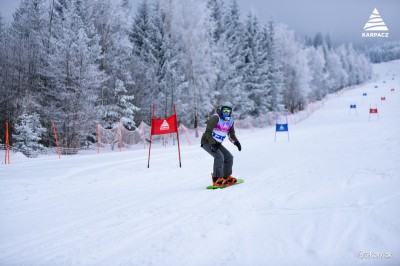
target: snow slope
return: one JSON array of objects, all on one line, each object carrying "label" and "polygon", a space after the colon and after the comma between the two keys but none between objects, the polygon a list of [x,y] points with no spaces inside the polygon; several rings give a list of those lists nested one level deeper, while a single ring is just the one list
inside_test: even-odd
[{"label": "snow slope", "polygon": [[[239,130],[238,135],[244,149],[240,152],[230,143],[225,144],[235,156],[234,175],[245,179],[245,183],[234,187],[214,191],[204,189],[210,182],[212,158],[197,145],[182,144],[182,168],[178,167],[176,146],[152,150],[151,169],[147,168],[147,150],[98,154],[86,154],[49,160],[31,159],[0,167],[0,265],[252,265],[400,265],[400,82],[400,60],[373,66],[377,78],[372,82],[330,97],[323,107],[301,123],[290,125],[290,143],[283,132],[278,135],[278,140],[274,144],[274,128],[251,130]],[[380,120],[368,121],[369,106],[376,103]],[[349,111],[349,104],[357,102],[357,116]],[[386,102],[381,103],[380,96],[386,96]],[[397,91],[389,92],[393,86]]]}]

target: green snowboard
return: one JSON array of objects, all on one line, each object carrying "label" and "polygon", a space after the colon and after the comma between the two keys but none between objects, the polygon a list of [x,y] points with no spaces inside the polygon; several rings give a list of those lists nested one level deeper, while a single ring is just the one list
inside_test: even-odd
[{"label": "green snowboard", "polygon": [[244,180],[242,179],[237,179],[237,183],[233,184],[234,185],[222,186],[214,186],[212,185],[207,187],[207,189],[214,189],[212,190],[217,189],[221,189],[233,186],[244,182]]}]

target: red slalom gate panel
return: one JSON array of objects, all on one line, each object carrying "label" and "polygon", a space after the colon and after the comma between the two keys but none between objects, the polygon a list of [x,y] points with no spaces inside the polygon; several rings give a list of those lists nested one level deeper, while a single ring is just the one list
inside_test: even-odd
[{"label": "red slalom gate panel", "polygon": [[150,162],[150,158],[152,142],[152,136],[155,135],[162,135],[167,134],[176,133],[178,145],[178,152],[179,166],[181,167],[180,143],[179,138],[178,129],[178,125],[176,111],[176,106],[174,105],[174,114],[166,118],[159,119],[154,117],[154,112],[155,108],[154,105],[152,111],[151,126],[150,143],[149,147],[148,162],[148,167],[149,169]]},{"label": "red slalom gate panel", "polygon": [[378,113],[378,109],[376,108],[370,108],[370,114],[377,114]]},{"label": "red slalom gate panel", "polygon": [[371,120],[371,115],[375,116],[378,118],[378,122],[379,120],[378,108],[376,107],[374,108],[370,107],[369,110],[369,123]]}]

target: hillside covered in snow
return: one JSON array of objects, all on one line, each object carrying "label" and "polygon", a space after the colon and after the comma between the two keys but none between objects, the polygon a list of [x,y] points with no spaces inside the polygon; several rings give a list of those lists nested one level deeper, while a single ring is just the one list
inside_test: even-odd
[{"label": "hillside covered in snow", "polygon": [[[221,190],[205,190],[211,182],[212,159],[196,142],[189,146],[182,141],[182,169],[178,166],[176,146],[157,147],[152,151],[151,168],[147,168],[147,149],[98,154],[94,151],[72,156],[19,160],[15,157],[10,159],[18,162],[0,166],[0,265],[142,265],[240,265],[400,265],[400,129],[400,61],[374,65],[374,78],[372,82],[330,96],[323,106],[307,119],[297,124],[289,124],[290,142],[285,133],[279,133],[274,143],[275,128],[237,130],[237,135],[243,146],[241,153],[230,143],[223,144],[234,154],[234,176],[245,179],[243,184]],[[378,115],[369,113],[370,107],[378,109]],[[349,108],[350,104],[357,104],[356,110]]]}]

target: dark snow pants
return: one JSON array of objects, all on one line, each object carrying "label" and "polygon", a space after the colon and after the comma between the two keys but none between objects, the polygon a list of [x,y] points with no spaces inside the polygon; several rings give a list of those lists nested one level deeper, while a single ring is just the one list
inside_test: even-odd
[{"label": "dark snow pants", "polygon": [[233,158],[232,154],[223,146],[221,144],[219,148],[216,152],[212,152],[211,149],[210,144],[206,143],[201,146],[204,150],[208,152],[210,155],[214,157],[213,174],[214,177],[227,177],[231,175],[232,174]]}]

